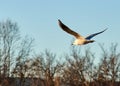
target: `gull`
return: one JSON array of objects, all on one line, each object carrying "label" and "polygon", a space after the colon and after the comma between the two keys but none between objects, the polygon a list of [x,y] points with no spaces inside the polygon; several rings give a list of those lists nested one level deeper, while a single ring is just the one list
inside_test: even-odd
[{"label": "gull", "polygon": [[92,34],[86,37],[81,36],[80,34],[72,30],[67,26],[61,22],[62,21],[58,19],[58,23],[62,30],[63,30],[68,33],[72,35],[76,38],[74,42],[73,41],[72,45],[85,45],[86,44],[95,42],[95,40],[92,40],[90,39],[97,35],[102,33],[107,30],[107,28],[102,31],[101,31],[97,33]]}]

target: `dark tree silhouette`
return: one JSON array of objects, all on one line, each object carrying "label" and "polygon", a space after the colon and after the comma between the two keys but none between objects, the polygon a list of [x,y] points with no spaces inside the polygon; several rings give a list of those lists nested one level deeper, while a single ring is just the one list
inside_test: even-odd
[{"label": "dark tree silhouette", "polygon": [[92,70],[94,58],[94,54],[91,53],[89,48],[85,50],[85,55],[82,55],[79,48],[77,51],[77,49],[73,47],[72,49],[72,53],[66,57],[67,63],[65,66],[67,67],[64,68],[63,77],[63,82],[66,83],[66,82],[76,86],[82,85],[86,85],[89,84],[87,79],[91,79]]},{"label": "dark tree silhouette", "polygon": [[15,65],[16,61],[15,59],[17,59],[17,60],[22,57],[22,58],[28,56],[31,50],[31,46],[33,41],[32,39],[26,39],[22,40],[20,34],[19,28],[17,24],[18,23],[15,23],[10,20],[6,20],[5,22],[3,21],[4,22],[0,22],[0,77],[4,76],[5,77],[10,77],[11,75],[11,73],[10,73],[13,68],[13,65]]},{"label": "dark tree silhouette", "polygon": [[14,57],[15,51],[16,46],[15,46],[19,39],[20,39],[19,30],[17,24],[18,23],[13,23],[9,20],[8,20],[4,22],[0,22],[0,60],[1,70],[2,70],[5,77],[9,77],[10,71],[10,65],[12,64],[11,59],[14,58],[13,55]]}]

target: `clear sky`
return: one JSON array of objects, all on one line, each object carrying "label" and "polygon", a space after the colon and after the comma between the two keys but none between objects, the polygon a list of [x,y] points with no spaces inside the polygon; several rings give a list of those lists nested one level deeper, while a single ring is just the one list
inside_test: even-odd
[{"label": "clear sky", "polygon": [[110,47],[111,43],[116,43],[120,44],[119,35],[120,37],[120,0],[1,0],[0,3],[0,21],[6,20],[7,19],[11,19],[13,22],[17,22],[20,28],[22,35],[29,35],[29,36],[34,38],[35,40],[35,49],[37,52],[41,52],[46,49],[48,49],[55,53],[60,53],[69,52],[70,48],[71,41],[75,38],[63,31],[62,31],[58,25],[58,19],[61,19],[62,22],[67,25],[74,30],[78,32],[82,35],[85,36],[92,33],[100,31],[106,28],[108,28],[109,29],[105,32],[93,38],[93,39],[97,41],[95,43],[83,46],[84,47],[88,46],[92,48],[94,52],[98,51],[99,48],[98,43],[104,43],[106,47]]}]

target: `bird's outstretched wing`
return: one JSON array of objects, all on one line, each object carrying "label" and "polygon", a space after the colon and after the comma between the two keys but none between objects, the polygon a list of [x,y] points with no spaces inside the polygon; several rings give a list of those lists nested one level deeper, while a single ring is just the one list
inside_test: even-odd
[{"label": "bird's outstretched wing", "polygon": [[106,27],[106,29],[100,32],[92,34],[86,37],[85,39],[89,40],[95,36],[102,33],[108,29]]},{"label": "bird's outstretched wing", "polygon": [[77,38],[82,38],[82,36],[79,36],[81,35],[76,32],[72,30],[64,24],[59,20],[58,21],[59,25],[61,28],[61,29],[74,36]]}]

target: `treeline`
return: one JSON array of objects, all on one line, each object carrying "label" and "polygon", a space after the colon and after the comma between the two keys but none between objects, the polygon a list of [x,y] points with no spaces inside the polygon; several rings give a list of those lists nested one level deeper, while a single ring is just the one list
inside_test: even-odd
[{"label": "treeline", "polygon": [[[97,58],[93,52],[91,52],[90,48],[88,48],[84,51],[84,55],[81,51],[79,47],[79,49],[73,46],[70,53],[62,56],[57,59],[57,55],[47,50],[36,55],[31,55],[33,48],[33,44],[34,40],[32,38],[26,37],[21,37],[18,25],[10,20],[8,20],[0,22],[0,86],[120,86],[120,82],[119,84],[120,78],[120,52],[117,51],[117,44],[111,44],[110,48],[107,51],[102,44],[99,45],[101,49],[101,57],[100,61],[97,66],[94,61],[96,57]],[[62,58],[65,58],[65,61],[61,61]],[[98,51],[94,52],[97,53],[97,52]]]}]

